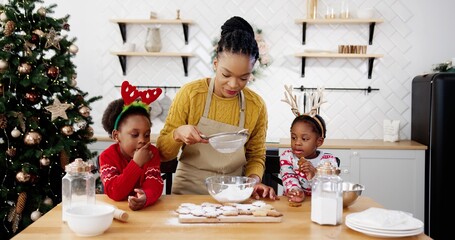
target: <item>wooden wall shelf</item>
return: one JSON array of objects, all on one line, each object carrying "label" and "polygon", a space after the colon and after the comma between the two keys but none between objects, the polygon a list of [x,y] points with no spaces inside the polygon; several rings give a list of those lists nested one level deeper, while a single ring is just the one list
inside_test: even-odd
[{"label": "wooden wall shelf", "polygon": [[182,24],[185,42],[185,44],[188,44],[188,25],[193,24],[193,20],[181,19],[111,19],[110,21],[118,24],[119,26],[122,37],[124,43],[126,43],[127,32],[126,29],[126,24]]},{"label": "wooden wall shelf", "polygon": [[368,60],[368,79],[371,79],[373,64],[375,59],[377,58],[381,58],[384,56],[381,54],[351,54],[329,53],[309,53],[306,52],[302,53],[296,53],[295,56],[301,58],[302,62],[301,77],[305,77],[305,68],[306,58],[367,58]]},{"label": "wooden wall shelf", "polygon": [[171,52],[111,52],[111,54],[119,56],[118,57],[122,68],[123,74],[124,75],[126,75],[127,57],[135,57],[139,56],[150,57],[181,57],[184,69],[184,72],[185,76],[188,76],[188,58],[195,56],[191,53]]},{"label": "wooden wall shelf", "polygon": [[349,18],[347,19],[297,19],[294,21],[298,24],[302,24],[302,44],[305,45],[306,41],[306,32],[307,24],[361,24],[365,23],[369,24],[369,45],[372,45],[373,41],[374,30],[376,23],[382,23],[384,19],[363,19]]}]

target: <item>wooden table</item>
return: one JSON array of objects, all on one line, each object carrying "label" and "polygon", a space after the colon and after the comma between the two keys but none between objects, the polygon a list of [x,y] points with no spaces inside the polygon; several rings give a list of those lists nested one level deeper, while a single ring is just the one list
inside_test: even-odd
[{"label": "wooden table", "polygon": [[[276,223],[179,223],[175,210],[182,203],[191,203],[200,204],[204,202],[215,202],[209,195],[163,195],[156,204],[140,211],[131,211],[127,206],[127,202],[114,202],[105,195],[98,195],[96,200],[112,204],[128,212],[129,216],[128,222],[124,223],[114,219],[112,226],[103,234],[90,239],[132,239],[136,240],[143,239],[188,239],[192,240],[201,239],[251,239],[255,240],[270,239],[348,239],[352,240],[361,239],[376,239],[359,232],[350,229],[344,224],[336,226],[321,226],[310,221],[310,198],[307,198],[301,207],[288,207],[287,198],[282,196],[279,201],[267,201],[283,214],[282,222]],[[88,239],[81,237],[77,237],[61,219],[61,205],[58,205],[35,222],[14,237],[15,240],[24,239],[30,240],[45,239]],[[350,213],[362,211],[371,207],[382,207],[370,198],[361,196],[353,206],[344,209],[343,218]],[[431,239],[423,233],[417,236],[400,238],[400,240],[411,239]]]}]

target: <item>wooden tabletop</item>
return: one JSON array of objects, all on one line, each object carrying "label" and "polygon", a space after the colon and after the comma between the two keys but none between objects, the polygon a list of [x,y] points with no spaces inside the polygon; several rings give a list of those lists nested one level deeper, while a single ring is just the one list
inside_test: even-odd
[{"label": "wooden tabletop", "polygon": [[[178,216],[175,211],[181,203],[191,203],[200,204],[204,202],[215,202],[209,195],[163,195],[156,204],[138,211],[132,211],[128,209],[126,201],[120,202],[114,202],[105,195],[98,195],[96,200],[108,203],[128,212],[129,218],[126,223],[115,220],[109,229],[104,234],[89,239],[173,239],[248,239],[327,239],[377,239],[348,228],[344,223],[337,226],[321,226],[310,221],[310,198],[306,199],[301,207],[288,207],[287,198],[282,196],[279,201],[266,201],[283,214],[282,222],[276,223],[179,223]],[[32,240],[43,239],[88,239],[81,237],[77,237],[61,219],[61,206],[60,204],[14,237],[15,240],[22,239]],[[368,197],[361,196],[351,207],[344,209],[343,218],[348,214],[365,210],[371,207],[382,207]],[[431,239],[423,233],[417,236],[400,238],[400,240],[415,239]]]}]

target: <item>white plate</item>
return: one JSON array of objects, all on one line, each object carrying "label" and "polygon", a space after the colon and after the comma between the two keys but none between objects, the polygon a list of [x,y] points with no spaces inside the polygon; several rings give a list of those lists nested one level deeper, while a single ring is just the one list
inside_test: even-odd
[{"label": "white plate", "polygon": [[390,235],[397,234],[412,234],[417,233],[417,234],[421,233],[422,230],[423,232],[423,227],[418,229],[406,230],[381,230],[369,228],[361,226],[358,225],[352,222],[346,221],[345,223],[351,227],[361,230],[374,233],[385,234],[392,234]]},{"label": "white plate", "polygon": [[361,229],[351,225],[347,222],[346,221],[345,225],[353,230],[354,230],[373,237],[387,237],[391,238],[402,237],[412,236],[420,234],[423,232],[423,228],[412,231],[406,232],[392,233],[380,232],[368,230]]},{"label": "white plate", "polygon": [[[424,225],[422,221],[413,217],[408,213],[398,211],[376,208],[370,208],[362,212],[354,213],[347,215],[345,221],[358,226],[369,229],[383,230],[392,231],[405,231],[421,229]],[[385,225],[385,223],[389,223],[389,225]]]}]

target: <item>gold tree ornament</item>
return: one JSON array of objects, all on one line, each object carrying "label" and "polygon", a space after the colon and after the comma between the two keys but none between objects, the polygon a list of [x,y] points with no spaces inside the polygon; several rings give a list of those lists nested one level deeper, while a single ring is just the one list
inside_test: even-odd
[{"label": "gold tree ornament", "polygon": [[70,45],[68,49],[70,53],[75,54],[77,53],[79,49],[76,45],[72,44],[73,45]]},{"label": "gold tree ornament", "polygon": [[40,165],[43,166],[49,166],[50,162],[50,159],[47,157],[43,155],[43,156],[40,160]]},{"label": "gold tree ornament", "polygon": [[37,132],[31,131],[27,133],[26,132],[24,139],[24,143],[27,145],[36,145],[40,143],[42,138],[41,134]]},{"label": "gold tree ornament", "polygon": [[74,130],[72,126],[64,126],[61,128],[61,132],[66,136],[69,136],[73,134],[74,132]]},{"label": "gold tree ornament", "polygon": [[59,99],[56,97],[54,97],[54,102],[52,105],[48,106],[45,107],[46,110],[50,112],[51,112],[51,121],[53,121],[59,117],[63,118],[64,119],[68,119],[66,112],[67,109],[71,107],[71,104],[63,103],[61,103]]},{"label": "gold tree ornament", "polygon": [[37,11],[38,14],[44,17],[45,16],[46,16],[47,11],[44,7],[40,7]]},{"label": "gold tree ornament", "polygon": [[21,63],[18,67],[18,72],[21,74],[29,74],[31,72],[32,68],[32,66],[30,64],[26,63]]},{"label": "gold tree ornament", "polygon": [[32,32],[38,35],[40,37],[46,36],[45,35],[45,34],[42,30],[38,29],[36,29]]},{"label": "gold tree ornament", "polygon": [[49,30],[49,33],[45,34],[45,35],[47,39],[45,46],[45,48],[48,48],[54,46],[55,48],[60,50],[60,40],[58,36],[58,35],[53,27]]},{"label": "gold tree ornament", "polygon": [[19,182],[24,182],[22,183],[29,182],[31,178],[30,174],[26,173],[22,171],[21,171],[16,174],[16,180]]},{"label": "gold tree ornament", "polygon": [[8,62],[2,59],[0,61],[0,70],[1,72],[7,69],[9,65]]},{"label": "gold tree ornament", "polygon": [[79,109],[79,113],[83,116],[87,118],[88,117],[90,116],[90,111],[91,111],[89,107],[85,106],[81,106]]},{"label": "gold tree ornament", "polygon": [[53,201],[50,197],[46,197],[43,201],[43,204],[47,206],[53,206]]}]

